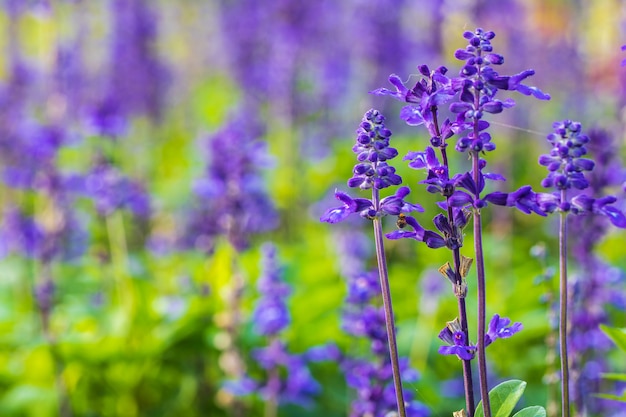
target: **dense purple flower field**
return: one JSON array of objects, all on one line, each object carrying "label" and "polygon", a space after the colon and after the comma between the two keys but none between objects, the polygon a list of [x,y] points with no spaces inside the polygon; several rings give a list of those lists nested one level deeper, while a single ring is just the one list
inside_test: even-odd
[{"label": "dense purple flower field", "polygon": [[4,54],[0,74],[0,369],[0,414],[8,416],[347,416],[354,417],[499,416],[626,416],[626,303],[624,123],[626,92],[623,21],[617,0],[572,6],[568,1],[370,2],[216,0],[212,1],[122,0],[6,0],[1,7]]}]

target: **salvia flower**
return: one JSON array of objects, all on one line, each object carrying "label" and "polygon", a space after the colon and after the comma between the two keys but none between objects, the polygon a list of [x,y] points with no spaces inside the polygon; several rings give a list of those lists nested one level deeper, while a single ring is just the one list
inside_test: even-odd
[{"label": "salvia flower", "polygon": [[446,326],[441,331],[437,337],[448,344],[448,346],[441,346],[438,350],[439,353],[445,355],[457,355],[460,359],[467,360],[473,359],[476,351],[476,346],[468,344],[467,338],[461,327],[459,320],[456,318],[455,320],[448,322]]},{"label": "salvia flower", "polygon": [[[441,346],[438,351],[441,355],[457,355],[460,359],[467,360],[473,359],[477,346],[469,344],[465,334],[462,330],[458,318],[456,319],[448,323],[441,331],[438,337],[449,345],[447,346]],[[518,322],[511,324],[511,320],[505,317],[503,318],[496,313],[490,322],[488,331],[485,335],[485,346],[489,345],[498,339],[509,338],[524,328],[522,324]]]},{"label": "salvia flower", "polygon": [[506,317],[501,317],[497,314],[495,314],[490,322],[488,331],[485,337],[485,347],[492,343],[499,338],[508,338],[512,336],[523,328],[522,324],[518,322],[511,324],[511,320]]},{"label": "salvia flower", "polygon": [[96,160],[94,166],[84,179],[84,190],[88,197],[93,201],[96,208],[99,213],[104,216],[111,215],[115,210],[127,209],[136,216],[143,218],[149,217],[151,212],[150,197],[142,183],[128,177],[112,164],[99,156]]},{"label": "salvia flower", "polygon": [[460,72],[460,76],[454,83],[459,93],[459,101],[450,104],[450,111],[458,115],[456,122],[460,125],[469,123],[478,127],[465,136],[460,138],[457,142],[456,149],[461,152],[470,150],[475,152],[490,151],[495,150],[495,145],[491,141],[491,137],[485,130],[490,125],[482,119],[485,113],[498,114],[506,108],[514,107],[515,101],[509,98],[504,100],[497,99],[496,95],[499,90],[517,91],[525,95],[532,95],[536,98],[543,100],[549,100],[550,96],[537,88],[522,84],[522,81],[535,74],[533,70],[527,70],[512,76],[501,76],[492,67],[503,64],[504,57],[493,52],[491,41],[495,36],[494,32],[479,28],[472,32],[465,32],[463,36],[468,40],[468,44],[464,49],[460,49],[455,52],[455,58],[466,62]]},{"label": "salvia flower", "polygon": [[380,88],[369,93],[380,96],[390,96],[400,101],[412,103],[401,110],[400,117],[409,125],[414,126],[425,125],[433,137],[444,138],[450,137],[453,133],[449,120],[445,121],[443,131],[438,133],[434,122],[433,111],[438,106],[447,102],[453,98],[456,92],[451,79],[446,76],[447,68],[442,66],[432,72],[427,65],[420,65],[418,69],[422,77],[411,89],[405,86],[399,76],[392,74],[389,78],[390,83],[395,87],[396,91]]},{"label": "salvia flower", "polygon": [[589,182],[585,174],[593,169],[595,165],[594,161],[583,157],[587,152],[588,136],[582,133],[582,127],[580,123],[569,120],[554,123],[554,132],[546,138],[552,146],[551,154],[543,155],[539,158],[539,163],[547,168],[549,172],[547,177],[542,182],[543,187],[554,188],[556,192],[549,194],[542,194],[537,197],[537,201],[544,212],[559,210],[577,215],[597,214],[605,216],[617,227],[626,228],[626,217],[623,212],[613,205],[618,200],[612,195],[594,198],[581,193],[576,195],[569,200],[564,192],[571,189],[583,190],[589,187]]},{"label": "salvia flower", "polygon": [[252,350],[252,356],[266,375],[257,378],[241,375],[236,379],[224,383],[223,388],[238,397],[257,393],[265,400],[279,405],[288,403],[307,407],[313,404],[313,396],[320,392],[321,387],[312,375],[308,367],[309,362],[328,360],[337,360],[340,354],[334,345],[314,346],[311,350],[301,354],[293,354],[280,336],[290,322],[286,299],[290,292],[289,288],[284,279],[278,260],[275,245],[265,244],[262,248],[263,275],[258,279],[257,286],[261,296],[256,304],[252,317],[254,332],[267,338],[267,345]]},{"label": "salvia flower", "polygon": [[267,245],[262,248],[263,254],[263,275],[258,279],[257,286],[261,297],[258,301],[253,314],[254,329],[257,334],[268,336],[276,335],[286,328],[290,321],[288,309],[284,299],[289,295],[290,290],[287,284],[283,282],[281,269],[276,259],[276,248],[271,245]]},{"label": "salvia flower", "polygon": [[241,108],[238,113],[207,139],[208,157],[205,175],[197,180],[194,187],[196,197],[195,206],[186,223],[186,229],[182,237],[183,245],[193,247],[206,252],[212,251],[216,237],[226,236],[231,244],[239,251],[246,249],[249,245],[251,236],[268,231],[276,227],[279,221],[277,212],[269,196],[261,175],[262,168],[269,166],[270,158],[266,148],[266,142],[261,140],[263,129],[251,116],[247,109]]},{"label": "salvia flower", "polygon": [[285,343],[277,339],[273,339],[267,347],[253,349],[252,356],[262,368],[268,372],[279,369],[283,370],[287,374],[275,385],[269,380],[261,382],[257,380],[256,391],[267,401],[275,401],[277,398],[280,404],[293,404],[307,407],[313,404],[312,398],[321,391],[321,385],[315,380],[310,372],[305,356],[290,353]]},{"label": "salvia flower", "polygon": [[582,134],[580,123],[567,120],[553,124],[554,132],[548,135],[547,139],[553,147],[549,155],[542,155],[539,159],[539,164],[546,167],[549,172],[548,176],[542,181],[542,185],[547,188],[555,188],[559,190],[564,190],[573,188],[581,190],[587,188],[589,184],[584,175],[584,171],[591,171],[594,167],[594,163],[591,159],[581,158],[588,153],[585,146],[589,141],[589,136]]},{"label": "salvia flower", "polygon": [[[366,112],[357,131],[357,141],[353,148],[358,161],[353,170],[353,176],[348,182],[349,187],[354,188],[379,190],[394,185],[399,185],[402,181],[401,177],[395,173],[395,168],[387,164],[386,160],[394,158],[398,153],[396,149],[389,147],[389,139],[392,133],[384,126],[384,117],[379,111],[372,109]],[[372,199],[354,198],[340,191],[335,191],[335,197],[342,202],[342,206],[328,209],[320,218],[321,222],[336,223],[345,219],[351,214],[356,213],[365,218],[371,219],[415,211],[423,211],[422,207],[416,204],[407,203],[404,199],[410,192],[409,187],[400,187],[393,195],[383,198],[376,208]]]}]

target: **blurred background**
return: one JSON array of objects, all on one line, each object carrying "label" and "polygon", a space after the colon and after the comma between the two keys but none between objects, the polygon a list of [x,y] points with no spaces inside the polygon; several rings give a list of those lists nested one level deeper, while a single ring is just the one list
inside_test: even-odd
[{"label": "blurred background", "polygon": [[[351,149],[362,114],[373,106],[384,113],[400,155],[425,149],[429,138],[423,129],[406,126],[398,116],[402,104],[367,92],[385,86],[391,73],[416,81],[417,65],[446,66],[454,76],[461,67],[452,54],[466,45],[462,32],[480,27],[497,32],[493,50],[506,56],[500,74],[514,74],[531,67],[537,74],[528,81],[553,96],[548,103],[517,95],[515,107],[494,118],[491,132],[498,149],[487,156],[491,170],[507,176],[506,191],[528,184],[538,188],[545,173],[536,160],[549,149],[546,138],[555,120],[577,119],[598,145],[591,152],[598,162],[593,191],[616,194],[623,201],[626,76],[621,48],[626,41],[626,5],[622,1],[512,0],[333,1],[171,0],[4,0],[0,12],[0,330],[0,414],[4,416],[347,416],[358,394],[343,357],[371,358],[371,342],[349,330],[350,279],[376,266],[369,223],[355,219],[336,226],[318,222],[325,209],[338,205],[333,190],[345,190],[355,159]],[[549,405],[555,394],[554,290],[557,246],[556,221],[496,207],[486,212],[488,311],[523,323],[525,329],[513,338],[495,344],[488,349],[491,384],[514,377],[528,382],[524,405]],[[572,334],[574,399],[583,416],[624,416],[624,403],[599,399],[594,393],[619,394],[622,387],[600,375],[626,371],[626,359],[599,329],[599,324],[626,327],[625,236],[601,220],[585,218],[572,225]],[[463,407],[459,360],[437,354],[439,332],[456,314],[456,301],[437,269],[449,259],[449,253],[406,240],[386,241],[400,352],[416,372],[405,387],[423,408],[419,415],[446,416]],[[398,158],[394,166],[413,191],[409,199],[428,208],[419,218],[426,225],[436,212],[435,199],[419,183],[424,173],[411,170]],[[280,373],[273,373],[258,349],[279,344],[287,352]],[[470,333],[475,319],[474,270],[469,274]],[[275,411],[266,405],[277,401],[265,381],[284,379]],[[289,380],[288,371],[307,362],[307,371]],[[278,291],[267,288],[268,277],[279,277]],[[472,257],[470,228],[463,253]],[[453,164],[464,165],[464,155],[453,155]],[[387,231],[395,230],[395,218],[383,225]]]}]

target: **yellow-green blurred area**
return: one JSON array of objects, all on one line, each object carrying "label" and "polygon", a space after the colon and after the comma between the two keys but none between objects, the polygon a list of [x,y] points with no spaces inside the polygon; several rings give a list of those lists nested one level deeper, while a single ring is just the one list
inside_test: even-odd
[{"label": "yellow-green blurred area", "polygon": [[[584,129],[605,128],[614,141],[616,162],[623,154],[626,94],[626,51],[626,5],[620,0],[569,1],[565,0],[271,1],[227,0],[5,0],[0,12],[0,184],[2,231],[16,209],[48,233],[57,232],[61,210],[54,186],[41,185],[49,173],[85,175],[104,157],[119,176],[140,184],[151,201],[149,216],[137,216],[129,209],[100,212],[89,197],[79,196],[69,204],[86,235],[80,256],[70,259],[37,257],[18,249],[37,237],[31,228],[17,242],[4,230],[0,238],[0,416],[49,417],[270,416],[260,394],[237,399],[223,389],[238,359],[253,378],[265,377],[250,353],[268,342],[255,332],[252,314],[258,294],[262,242],[274,242],[291,294],[287,300],[292,322],[281,336],[294,354],[324,343],[335,342],[345,355],[369,356],[369,343],[341,331],[347,280],[341,273],[340,234],[361,230],[373,249],[372,223],[361,218],[335,225],[318,221],[326,209],[341,204],[332,197],[336,189],[369,199],[368,193],[346,187],[355,163],[354,133],[364,112],[375,107],[384,113],[400,156],[391,162],[412,190],[409,199],[426,207],[417,220],[430,229],[439,196],[425,192],[425,172],[413,170],[400,158],[410,151],[424,151],[430,139],[424,127],[409,127],[397,116],[405,103],[367,93],[380,87],[393,88],[387,77],[394,72],[409,85],[419,79],[418,65],[446,66],[454,77],[462,66],[453,53],[467,44],[462,32],[481,27],[495,32],[494,50],[506,58],[498,72],[512,75],[532,67],[537,73],[524,82],[552,95],[549,102],[503,91],[501,99],[514,97],[515,107],[487,117],[496,150],[485,155],[489,171],[505,175],[506,183],[489,183],[488,190],[513,190],[527,184],[538,190],[547,171],[536,162],[550,147],[545,138],[555,120],[580,120]],[[547,298],[557,296],[557,274],[542,282],[536,279],[550,267],[558,270],[558,216],[545,218],[491,205],[483,213],[488,318],[497,313],[523,323],[524,329],[512,338],[494,343],[487,351],[491,384],[514,377],[528,382],[523,405],[546,405],[555,386],[555,338]],[[385,242],[400,351],[421,376],[406,388],[436,416],[449,416],[465,404],[455,385],[462,374],[457,357],[438,355],[438,332],[457,315],[457,301],[443,276],[444,292],[428,294],[427,279],[452,258],[449,251],[406,239]],[[209,174],[209,161],[229,155],[211,155],[208,141],[236,115],[260,122],[271,162],[255,173],[279,213],[278,228],[251,236],[247,249],[234,248],[226,235],[215,236],[210,251],[176,245],[196,205],[195,183]],[[279,406],[277,416],[346,416],[355,394],[337,363],[312,363],[311,372],[323,388],[311,407]],[[626,234],[610,227],[592,250],[624,281]],[[111,98],[125,125],[110,136],[93,128],[94,111]],[[64,133],[60,146],[29,139],[28,146],[16,145],[22,132],[48,125]],[[626,353],[608,347],[598,358],[586,352],[588,362],[603,361],[603,372],[626,372]],[[605,325],[626,327],[626,307],[607,300],[587,308],[606,312]],[[476,271],[469,271],[468,307],[471,339],[476,340]],[[43,313],[34,294],[49,279],[55,287],[49,311]],[[6,180],[9,172],[26,167],[33,180],[25,187]],[[456,136],[450,143],[451,165],[460,171],[469,169],[467,155],[453,151]],[[620,386],[605,380],[584,393],[618,393]],[[462,253],[473,258],[473,235],[468,226]],[[546,247],[546,264],[529,255],[536,244]],[[616,183],[604,192],[616,194],[624,209],[623,188]],[[571,256],[571,276],[585,280]],[[383,221],[386,233],[395,230],[395,217]],[[373,250],[364,265],[375,269]],[[572,236],[570,247],[589,236]],[[573,292],[579,305],[586,295]]]}]

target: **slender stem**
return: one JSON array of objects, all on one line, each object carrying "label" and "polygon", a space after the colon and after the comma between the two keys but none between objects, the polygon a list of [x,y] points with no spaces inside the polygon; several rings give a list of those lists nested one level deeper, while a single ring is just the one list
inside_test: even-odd
[{"label": "slender stem", "polygon": [[[280,389],[280,377],[278,368],[275,367],[268,370],[268,380],[267,382],[269,397],[265,402],[264,417],[276,417],[278,409],[278,397]],[[279,341],[275,336],[270,338],[268,345],[270,346]]]},{"label": "slender stem", "polygon": [[[477,353],[480,389],[484,415],[486,417],[491,417],[491,413],[488,387],[485,348],[486,318],[486,291],[483,247],[482,242],[482,223],[481,214],[479,209],[474,209],[473,214],[473,222],[474,240],[477,274],[478,323],[477,346]],[[479,185],[479,156],[476,152],[472,152],[473,173],[475,183]],[[479,195],[474,196],[478,199]]]},{"label": "slender stem", "polygon": [[[390,356],[399,417],[406,417],[405,405],[401,380],[400,375],[400,368],[397,347],[394,320],[386,260],[385,256],[383,240],[383,231],[380,217],[376,217],[373,221],[375,243],[383,303]],[[380,204],[378,189],[372,188],[373,201],[375,210],[378,211]]]},{"label": "slender stem", "polygon": [[[559,326],[559,330],[561,365],[561,398],[562,408],[561,417],[570,417],[569,390],[568,353],[567,344],[567,315],[568,299],[567,276],[567,212],[561,212],[560,220],[559,243],[560,288],[559,295],[560,313]],[[565,201],[565,190],[561,191],[561,201]]]},{"label": "slender stem", "polygon": [[[53,360],[53,364],[55,383],[55,388],[57,392],[59,417],[72,417],[73,414],[67,387],[63,377],[64,361],[58,350],[56,338],[50,326],[50,317],[52,309],[52,305],[43,306],[38,302],[36,303],[42,325],[42,333],[47,344]],[[42,275],[43,277],[42,284],[46,281],[51,280],[51,265],[47,262],[43,262],[42,268]]]},{"label": "slender stem", "polygon": [[[473,417],[475,407],[471,360],[463,360],[463,375],[467,417]],[[461,297],[457,296],[460,325],[468,341],[470,340],[469,335],[467,313],[465,297]],[[462,279],[460,274],[461,264],[460,248],[453,249],[453,254],[456,284],[461,285]],[[431,110],[433,117],[433,122],[437,136],[441,136],[437,115],[437,106],[432,106]],[[445,144],[439,148],[444,166],[449,170],[449,164]],[[454,213],[451,205],[447,204],[447,208],[448,219],[450,224],[454,224]],[[449,197],[446,198],[447,203],[449,203]]]}]

